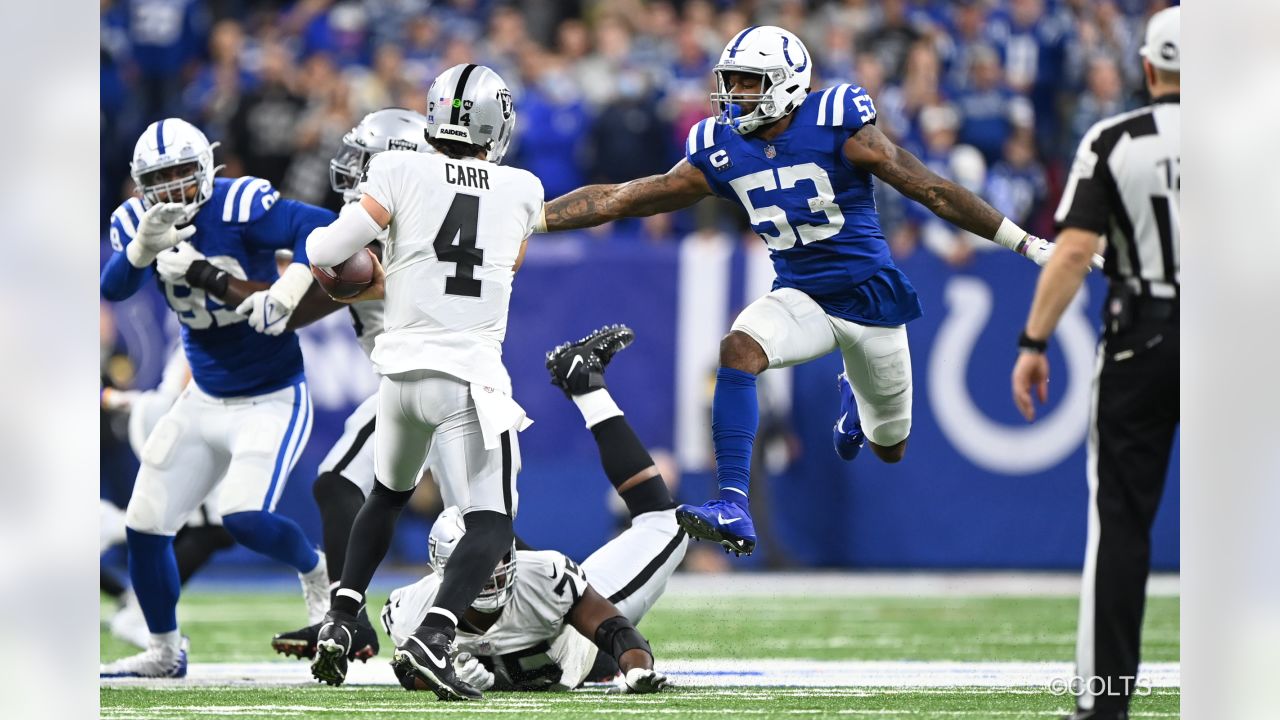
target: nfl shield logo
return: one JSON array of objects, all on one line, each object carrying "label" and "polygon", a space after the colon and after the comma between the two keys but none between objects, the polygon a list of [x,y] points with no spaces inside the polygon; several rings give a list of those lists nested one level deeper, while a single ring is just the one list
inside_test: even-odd
[{"label": "nfl shield logo", "polygon": [[776,157],[777,152],[774,146],[768,145],[763,152],[768,159],[772,159]]}]

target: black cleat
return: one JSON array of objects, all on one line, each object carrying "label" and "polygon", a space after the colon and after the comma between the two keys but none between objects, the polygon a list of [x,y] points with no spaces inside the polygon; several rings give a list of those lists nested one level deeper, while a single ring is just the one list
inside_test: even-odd
[{"label": "black cleat", "polygon": [[311,666],[312,676],[332,686],[340,685],[345,681],[348,665],[348,659],[356,642],[355,638],[359,630],[357,618],[351,614],[330,609],[319,627],[314,656]]},{"label": "black cleat", "polygon": [[483,698],[483,693],[457,677],[453,664],[456,651],[451,638],[443,632],[425,627],[419,627],[396,651],[391,664],[394,672],[403,687],[408,690],[431,690],[440,700],[451,701],[478,700]]},{"label": "black cleat", "polygon": [[[319,632],[323,623],[318,623],[292,632],[277,634],[271,641],[272,648],[279,654],[311,660],[315,657]],[[378,636],[363,610],[358,617],[354,640],[347,658],[349,660],[360,660],[364,662],[378,654],[379,650]]]},{"label": "black cleat", "polygon": [[625,325],[615,324],[598,329],[577,342],[561,344],[547,354],[546,364],[551,376],[551,383],[562,389],[568,397],[584,394],[605,387],[603,371],[615,354],[630,345],[635,340],[635,332]]}]

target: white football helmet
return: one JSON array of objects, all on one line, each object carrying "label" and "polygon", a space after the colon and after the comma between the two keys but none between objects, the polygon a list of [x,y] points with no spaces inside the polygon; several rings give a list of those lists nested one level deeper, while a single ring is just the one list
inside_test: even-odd
[{"label": "white football helmet", "polygon": [[[443,577],[450,557],[466,530],[463,515],[457,506],[451,506],[440,513],[433,525],[429,535],[429,563],[434,572]],[[517,564],[516,546],[513,539],[511,548],[494,569],[489,579],[471,606],[482,612],[490,613],[497,612],[509,601],[514,592]]]},{"label": "white football helmet", "polygon": [[516,119],[511,92],[501,77],[493,70],[483,65],[459,64],[444,70],[433,82],[428,91],[428,136],[434,139],[454,141],[479,146],[487,151],[486,160],[500,164],[512,140]]},{"label": "white football helmet", "polygon": [[[729,125],[739,134],[749,134],[761,126],[781,119],[801,104],[809,92],[812,73],[811,57],[801,40],[791,32],[775,26],[752,26],[737,34],[725,48],[714,70],[718,90],[710,96],[717,123]],[[731,93],[725,79],[725,73],[753,73],[761,76],[760,93]],[[743,103],[755,103],[754,110],[743,114]]]},{"label": "white football helmet", "polygon": [[[193,125],[179,118],[167,118],[150,124],[136,143],[131,164],[131,174],[141,195],[145,208],[157,203],[174,202],[186,205],[185,219],[181,222],[190,222],[212,195],[214,177],[221,166],[214,166],[213,150],[219,143],[210,143],[204,133]],[[188,188],[196,187],[194,199],[188,198]],[[183,168],[179,173],[163,172],[177,167]]]},{"label": "white football helmet", "polygon": [[425,116],[411,110],[400,108],[388,108],[367,114],[357,125],[342,138],[343,146],[330,163],[331,189],[342,194],[345,202],[357,201],[360,195],[356,189],[366,165],[372,156],[382,151],[399,149],[420,152],[435,152],[426,141],[427,120]]}]

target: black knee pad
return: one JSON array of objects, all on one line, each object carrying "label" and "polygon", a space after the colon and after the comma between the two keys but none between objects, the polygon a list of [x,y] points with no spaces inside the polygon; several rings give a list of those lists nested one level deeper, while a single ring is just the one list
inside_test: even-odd
[{"label": "black knee pad", "polygon": [[629,513],[632,518],[645,513],[671,509],[677,507],[672,498],[669,489],[660,475],[656,475],[620,493]]},{"label": "black knee pad", "polygon": [[320,474],[313,484],[312,490],[314,499],[322,506],[333,500],[342,500],[354,496],[359,497],[362,503],[364,495],[360,488],[341,474],[336,472],[329,471]]},{"label": "black knee pad", "polygon": [[390,506],[401,509],[407,505],[415,490],[396,491],[375,480],[368,502],[372,503],[376,503]]},{"label": "black knee pad", "polygon": [[509,550],[514,538],[514,532],[512,520],[510,516],[500,512],[483,510],[467,512],[463,517],[467,532],[463,539],[465,541],[473,537],[477,538],[469,542],[478,543],[484,543],[484,547],[495,552],[504,553]]}]

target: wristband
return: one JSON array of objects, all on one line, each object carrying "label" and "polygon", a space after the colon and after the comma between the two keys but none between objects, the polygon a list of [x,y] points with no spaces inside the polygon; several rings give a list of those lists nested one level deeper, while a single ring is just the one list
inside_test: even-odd
[{"label": "wristband", "polygon": [[191,287],[205,290],[218,298],[225,296],[229,284],[230,274],[214,266],[206,260],[197,260],[192,262],[184,276],[186,281]]},{"label": "wristband", "polygon": [[1002,221],[992,240],[998,244],[1012,251],[1025,255],[1026,245],[1030,235],[1007,217]]},{"label": "wristband", "polygon": [[1044,354],[1047,350],[1048,340],[1039,340],[1032,338],[1024,331],[1020,335],[1018,341],[1018,347],[1020,351],[1036,353],[1037,354]]}]

